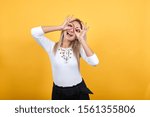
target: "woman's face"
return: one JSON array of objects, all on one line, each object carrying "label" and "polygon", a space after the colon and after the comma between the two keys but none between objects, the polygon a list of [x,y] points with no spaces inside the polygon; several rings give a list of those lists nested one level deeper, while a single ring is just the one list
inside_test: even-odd
[{"label": "woman's face", "polygon": [[81,29],[81,27],[79,23],[80,22],[74,21],[68,24],[68,26],[72,28],[71,29],[64,31],[64,38],[70,41],[72,41],[76,39],[76,37],[75,32],[79,33]]}]

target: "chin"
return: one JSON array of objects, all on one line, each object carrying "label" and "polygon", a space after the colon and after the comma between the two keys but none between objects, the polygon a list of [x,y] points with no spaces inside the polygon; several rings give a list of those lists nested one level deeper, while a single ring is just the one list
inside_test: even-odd
[{"label": "chin", "polygon": [[70,37],[66,36],[66,39],[70,41],[74,41],[75,39],[75,37]]},{"label": "chin", "polygon": [[67,40],[72,41],[76,40],[73,38],[67,38]]}]

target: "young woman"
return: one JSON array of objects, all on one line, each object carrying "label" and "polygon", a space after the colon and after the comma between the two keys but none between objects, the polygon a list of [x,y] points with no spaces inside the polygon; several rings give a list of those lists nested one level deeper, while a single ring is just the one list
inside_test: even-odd
[{"label": "young woman", "polygon": [[[31,29],[31,33],[33,37],[45,50],[48,54],[51,61],[53,78],[52,100],[90,100],[89,94],[93,94],[90,90],[86,85],[83,78],[82,77],[80,71],[80,57],[82,57],[89,65],[96,66],[99,62],[99,61],[96,55],[90,48],[86,41],[86,37],[87,27],[82,21],[76,18],[71,17],[67,17],[62,25],[56,26],[40,26],[34,27]],[[55,42],[51,40],[44,36],[45,33],[51,32],[54,31],[61,31],[60,41],[56,42]]]}]

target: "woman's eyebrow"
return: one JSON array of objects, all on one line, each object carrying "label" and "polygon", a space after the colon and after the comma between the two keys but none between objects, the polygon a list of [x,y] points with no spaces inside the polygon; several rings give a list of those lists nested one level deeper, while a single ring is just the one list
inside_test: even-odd
[{"label": "woman's eyebrow", "polygon": [[73,27],[75,28],[79,28],[81,28],[77,26],[78,27],[75,27],[75,26],[72,22]]}]

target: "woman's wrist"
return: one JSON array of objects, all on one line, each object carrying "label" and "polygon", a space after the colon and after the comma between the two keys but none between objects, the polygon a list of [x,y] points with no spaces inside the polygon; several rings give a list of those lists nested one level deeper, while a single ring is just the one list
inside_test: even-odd
[{"label": "woman's wrist", "polygon": [[63,30],[63,26],[62,25],[60,25],[56,27],[59,29],[57,30],[61,30],[59,31]]},{"label": "woman's wrist", "polygon": [[79,42],[81,43],[85,42],[85,39],[83,38],[78,38]]},{"label": "woman's wrist", "polygon": [[43,28],[44,33],[53,32],[54,31],[58,31],[62,30],[62,27],[60,26],[41,26],[42,30]]}]

